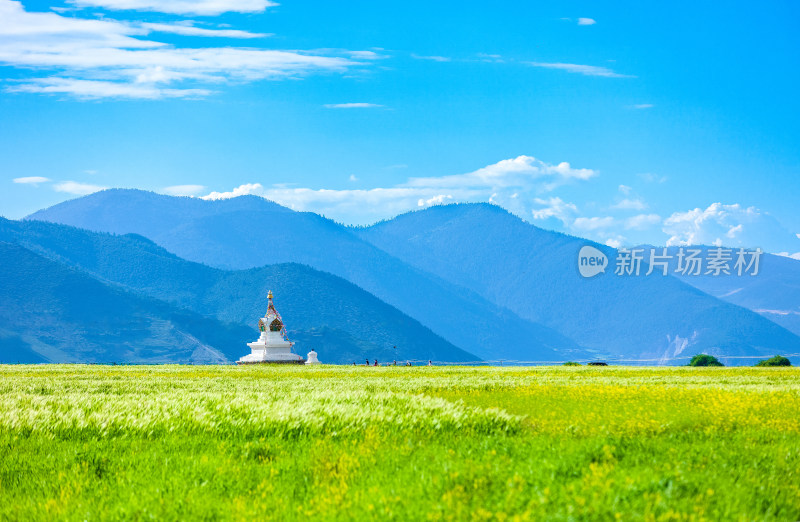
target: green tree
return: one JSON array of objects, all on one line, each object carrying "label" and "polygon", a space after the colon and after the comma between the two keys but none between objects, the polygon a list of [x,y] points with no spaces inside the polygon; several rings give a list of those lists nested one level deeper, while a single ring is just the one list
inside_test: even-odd
[{"label": "green tree", "polygon": [[693,357],[689,363],[689,366],[725,366],[717,358],[711,355],[705,354],[698,354]]},{"label": "green tree", "polygon": [[759,361],[756,366],[762,367],[783,366],[791,366],[791,362],[788,358],[778,355],[777,355],[769,359]]}]

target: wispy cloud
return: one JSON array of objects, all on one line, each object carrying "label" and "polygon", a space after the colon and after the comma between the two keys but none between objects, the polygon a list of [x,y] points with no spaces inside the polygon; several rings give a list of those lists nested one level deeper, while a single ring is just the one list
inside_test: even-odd
[{"label": "wispy cloud", "polygon": [[178,14],[192,14],[208,16],[218,15],[227,12],[250,13],[263,12],[266,8],[279,5],[268,0],[67,0],[70,4],[80,7],[98,7],[113,10],[134,10]]},{"label": "wispy cloud", "polygon": [[656,183],[660,184],[666,182],[668,178],[665,176],[652,173],[641,173],[636,175],[644,181],[648,183]]},{"label": "wispy cloud", "polygon": [[106,189],[106,187],[83,183],[72,181],[66,181],[64,182],[60,182],[53,185],[53,189],[56,191],[76,195],[86,195]]},{"label": "wispy cloud", "polygon": [[327,104],[324,105],[325,108],[334,109],[346,109],[369,108],[377,108],[384,107],[383,105],[371,103],[356,102],[354,103],[349,103]]},{"label": "wispy cloud", "polygon": [[264,38],[273,35],[270,33],[255,33],[246,31],[230,29],[212,29],[197,27],[191,22],[184,22],[171,24],[163,23],[142,23],[139,27],[155,32],[177,34],[187,36],[216,37],[242,39]]},{"label": "wispy cloud", "polygon": [[531,156],[522,155],[512,159],[507,159],[466,174],[421,178],[412,178],[408,181],[407,186],[421,186],[447,188],[470,187],[483,187],[495,189],[514,187],[529,187],[533,181],[541,181],[539,188],[547,191],[571,180],[586,180],[598,175],[595,170],[583,168],[574,168],[567,162],[563,162],[556,165],[546,163]]},{"label": "wispy cloud", "polygon": [[582,18],[578,18],[577,24],[581,26],[585,26],[594,25],[597,23],[594,19],[590,18],[580,17]]},{"label": "wispy cloud", "polygon": [[595,231],[608,229],[615,226],[616,222],[613,216],[605,216],[603,217],[579,217],[574,220],[573,227],[578,230],[585,231]]},{"label": "wispy cloud", "polygon": [[33,78],[22,84],[9,86],[6,90],[10,92],[22,92],[52,94],[65,94],[84,99],[116,98],[141,99],[181,98],[206,96],[213,91],[205,89],[180,89],[160,88],[154,85],[142,84],[131,84],[108,81],[83,80],[68,78]]},{"label": "wispy cloud", "polygon": [[524,62],[529,65],[536,67],[561,70],[571,73],[592,76],[619,78],[635,78],[635,76],[622,74],[616,72],[608,68],[599,66],[586,65],[567,63],[530,62]]},{"label": "wispy cloud", "polygon": [[[150,99],[165,97],[205,96],[214,91],[208,85],[218,86],[231,82],[249,82],[266,79],[295,78],[322,72],[343,72],[367,65],[368,61],[359,61],[365,54],[376,55],[373,51],[289,51],[253,48],[223,47],[190,48],[178,47],[143,37],[155,31],[190,32],[205,36],[245,37],[252,34],[243,32],[221,33],[217,30],[177,24],[142,24],[64,16],[51,12],[27,12],[18,1],[0,0],[0,63],[34,73],[32,78],[23,78],[10,85],[7,90],[19,92],[60,93],[86,98],[108,97]],[[220,8],[227,2],[213,3]],[[36,71],[46,71],[46,78]]]},{"label": "wispy cloud", "polygon": [[190,184],[188,185],[178,185],[166,187],[162,189],[162,192],[169,195],[178,196],[195,196],[199,194],[204,191],[206,187],[202,185],[196,185]]},{"label": "wispy cloud", "polygon": [[631,106],[631,108],[639,110],[649,109],[654,107],[654,105],[649,103],[643,103],[641,104],[636,104]]},{"label": "wispy cloud", "polygon": [[13,183],[22,184],[29,184],[36,185],[41,183],[45,183],[50,181],[50,179],[46,177],[36,176],[31,176],[29,177],[20,177],[12,179]]},{"label": "wispy cloud", "polygon": [[497,54],[482,53],[478,53],[477,56],[479,60],[490,63],[504,63],[505,61],[501,55]]},{"label": "wispy cloud", "polygon": [[432,55],[428,56],[413,54],[410,56],[415,59],[422,60],[426,60],[440,62],[450,62],[452,58],[441,56]]},{"label": "wispy cloud", "polygon": [[565,202],[559,197],[551,197],[547,199],[539,198],[534,198],[534,202],[538,207],[531,211],[532,218],[535,220],[546,220],[550,218],[555,218],[561,221],[565,226],[569,226],[578,212],[577,206],[573,203]]},{"label": "wispy cloud", "polygon": [[640,199],[634,199],[626,198],[611,206],[612,209],[625,210],[643,210],[647,208],[647,204]]}]

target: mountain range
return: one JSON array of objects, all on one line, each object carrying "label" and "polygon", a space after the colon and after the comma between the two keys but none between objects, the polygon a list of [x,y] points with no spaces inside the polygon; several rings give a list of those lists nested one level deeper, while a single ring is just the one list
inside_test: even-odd
[{"label": "mountain range", "polygon": [[[15,343],[22,331],[28,352],[35,351],[50,361],[93,362],[155,362],[178,361],[209,362],[207,354],[178,347],[175,339],[215,339],[202,344],[207,350],[214,350],[217,362],[232,362],[249,350],[244,344],[257,338],[256,320],[266,312],[266,294],[271,288],[277,296],[276,302],[288,324],[289,338],[297,343],[298,350],[314,348],[327,356],[327,362],[346,363],[363,362],[365,358],[470,361],[477,357],[450,344],[414,320],[352,284],[334,276],[294,263],[272,265],[244,271],[225,271],[186,261],[164,250],[142,236],[101,234],[61,225],[32,221],[0,220],[0,240],[6,248],[2,256],[10,260],[2,282],[3,300],[0,309],[0,326]],[[203,333],[182,328],[183,323],[166,323],[164,317],[177,317],[198,327]],[[122,338],[126,347],[143,346],[141,353],[133,354],[115,348]],[[160,329],[139,327],[143,317],[160,325]],[[135,327],[136,335],[119,333]],[[17,360],[7,352],[4,361]],[[108,339],[108,349],[104,349],[102,339]]]},{"label": "mountain range", "polygon": [[[230,361],[240,354],[257,317],[263,314],[265,292],[270,288],[298,346],[317,346],[321,358],[333,362],[361,361],[369,353],[383,360],[397,359],[554,361],[591,358],[639,360],[675,364],[698,352],[712,353],[737,364],[736,356],[752,357],[800,352],[800,336],[792,320],[798,312],[798,261],[769,255],[758,277],[743,279],[617,276],[609,271],[591,279],[582,278],[576,269],[579,248],[590,244],[614,260],[616,250],[586,240],[538,228],[491,204],[460,204],[431,207],[367,227],[347,227],[312,213],[296,212],[253,195],[218,201],[165,196],[141,191],[116,189],[100,192],[40,211],[21,221],[0,220],[0,239],[20,261],[13,266],[23,274],[27,264],[90,280],[122,298],[154,310],[147,321],[165,321],[164,316],[203,318],[200,322],[226,339],[212,342],[176,318],[158,336],[154,328],[136,334],[157,348],[135,360],[156,360],[178,332],[204,346],[195,356],[190,343],[180,349],[182,360]],[[33,342],[37,328],[22,328],[34,318],[15,309],[12,320],[0,309],[4,351],[24,344],[30,357],[52,360],[42,341]],[[37,288],[39,301],[25,305],[34,312],[47,294],[74,305],[56,287]],[[16,279],[37,284],[39,279],[24,275]],[[99,344],[84,343],[88,350],[100,353]],[[129,352],[109,352],[114,358]],[[87,322],[95,312],[85,310]]]}]

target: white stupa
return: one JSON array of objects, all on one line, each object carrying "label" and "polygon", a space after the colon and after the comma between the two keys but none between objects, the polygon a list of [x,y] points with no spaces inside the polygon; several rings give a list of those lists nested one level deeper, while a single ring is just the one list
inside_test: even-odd
[{"label": "white stupa", "polygon": [[320,361],[318,359],[318,355],[316,351],[312,349],[309,353],[308,351],[307,358],[305,364],[308,365],[320,364]]},{"label": "white stupa", "polygon": [[301,356],[292,352],[293,343],[288,340],[282,318],[274,307],[272,291],[268,295],[268,308],[265,316],[258,321],[260,336],[258,340],[248,343],[251,353],[239,359],[236,364],[281,363],[290,363],[301,364],[305,361]]}]

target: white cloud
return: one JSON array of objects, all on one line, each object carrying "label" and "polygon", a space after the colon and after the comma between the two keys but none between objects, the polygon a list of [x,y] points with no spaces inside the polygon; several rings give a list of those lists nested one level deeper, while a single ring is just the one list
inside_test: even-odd
[{"label": "white cloud", "polygon": [[[548,185],[588,179],[597,174],[590,169],[574,169],[567,163],[552,165],[528,156],[521,157],[502,161],[467,174],[421,178],[411,178],[405,183],[393,186],[359,190],[351,189],[340,190],[303,188],[279,186],[265,187],[258,183],[243,185],[229,192],[212,192],[203,199],[223,199],[245,194],[256,194],[296,210],[311,210],[344,222],[366,224],[414,209],[451,201],[467,202],[490,201],[496,202],[525,217],[531,216],[531,210],[527,205],[533,194],[547,189]],[[560,216],[575,206],[568,203],[561,202]],[[538,200],[556,206],[560,199]]]},{"label": "white cloud", "polygon": [[791,251],[792,246],[800,249],[800,244],[795,236],[782,227],[771,215],[755,207],[745,207],[738,204],[724,204],[717,202],[704,209],[698,208],[684,212],[676,212],[664,220],[662,231],[669,236],[667,245],[686,245],[711,244],[752,248],[760,247],[767,251]]},{"label": "white cloud", "polygon": [[429,187],[452,188],[475,187],[495,189],[519,187],[530,188],[533,183],[540,182],[538,186],[539,190],[550,190],[564,183],[575,180],[587,180],[597,175],[596,171],[584,168],[576,169],[566,162],[555,165],[545,163],[533,157],[523,155],[516,158],[504,160],[467,174],[421,178],[411,178],[406,185],[414,187],[424,186]]},{"label": "white cloud", "polygon": [[498,54],[478,53],[477,56],[479,60],[484,62],[491,63],[504,63],[505,61],[502,56]]},{"label": "white cloud", "polygon": [[[218,85],[231,82],[249,82],[266,79],[297,78],[320,72],[344,72],[367,64],[358,60],[366,55],[377,56],[370,50],[353,57],[353,51],[288,51],[254,48],[224,47],[191,48],[174,46],[144,37],[155,30],[202,32],[207,37],[213,31],[215,35],[242,36],[246,33],[219,33],[213,30],[174,24],[139,24],[107,20],[85,19],[48,12],[27,12],[19,1],[0,0],[0,64],[26,71],[34,71],[33,78],[22,78],[7,83],[9,91],[72,94],[82,98],[123,97],[146,99],[166,97],[204,96],[212,92],[206,84]],[[47,71],[45,79],[36,71]]]},{"label": "white cloud", "polygon": [[385,55],[379,54],[373,51],[363,50],[359,50],[357,51],[345,51],[345,55],[346,54],[352,58],[362,60],[373,60],[384,59],[388,57]]},{"label": "white cloud", "polygon": [[574,220],[573,227],[578,230],[589,231],[605,230],[615,226],[616,222],[614,218],[610,216],[604,217],[579,217]]},{"label": "white cloud", "polygon": [[448,195],[442,195],[440,194],[426,200],[422,199],[419,199],[417,205],[419,207],[426,207],[434,205],[438,205],[442,204],[446,202],[452,202],[454,196]]},{"label": "white cloud", "polygon": [[641,214],[628,218],[625,222],[625,228],[631,230],[644,230],[661,223],[661,217],[656,214]]},{"label": "white cloud", "polygon": [[452,58],[442,56],[438,56],[434,55],[430,56],[424,56],[413,54],[410,56],[415,59],[424,60],[434,61],[439,62],[450,62]]},{"label": "white cloud", "polygon": [[652,104],[647,103],[644,103],[640,104],[636,104],[632,106],[632,108],[640,110],[647,109],[654,107],[654,105]]},{"label": "white cloud", "polygon": [[358,181],[358,177],[353,174],[351,174],[348,179],[349,179],[350,182],[354,182]]},{"label": "white cloud", "polygon": [[548,199],[534,198],[534,203],[541,207],[532,210],[532,216],[534,220],[545,220],[551,218],[555,218],[559,220],[566,226],[570,225],[574,216],[578,213],[578,209],[575,204],[563,201],[560,197],[552,197]]},{"label": "white cloud", "polygon": [[595,20],[591,18],[585,18],[581,17],[583,18],[578,18],[577,24],[581,26],[585,26],[597,24]]},{"label": "white cloud", "polygon": [[625,243],[626,239],[624,236],[617,235],[617,236],[606,239],[605,244],[610,247],[617,249],[621,247]]},{"label": "white cloud", "polygon": [[38,176],[32,176],[28,177],[21,177],[12,179],[13,183],[22,184],[29,184],[36,185],[42,183],[49,182],[50,180],[49,178]]},{"label": "white cloud", "polygon": [[202,185],[194,185],[190,184],[188,185],[178,185],[166,187],[162,189],[162,192],[169,195],[178,196],[195,196],[200,193],[204,191],[206,187]]},{"label": "white cloud", "polygon": [[730,226],[729,230],[725,233],[726,237],[732,239],[736,238],[737,234],[741,233],[743,229],[743,226],[744,225],[740,224],[735,226]]},{"label": "white cloud", "polygon": [[371,103],[355,102],[357,103],[349,103],[327,104],[324,105],[325,108],[334,109],[343,109],[366,108],[378,108],[383,107],[383,105]]},{"label": "white cloud", "polygon": [[72,181],[66,181],[64,182],[59,182],[53,185],[53,189],[56,191],[76,195],[86,195],[106,189],[106,187],[83,183]]},{"label": "white cloud", "polygon": [[611,206],[612,209],[625,210],[643,210],[647,208],[647,204],[640,199],[632,199],[626,198]]},{"label": "white cloud", "polygon": [[176,14],[194,14],[208,16],[218,15],[227,12],[252,13],[262,12],[268,7],[279,5],[268,0],[68,0],[68,3],[81,7],[99,7],[111,10],[133,10],[157,12]]},{"label": "white cloud", "polygon": [[212,92],[205,89],[170,89],[160,88],[150,85],[129,84],[110,81],[99,81],[62,78],[35,78],[22,85],[12,86],[6,89],[11,92],[22,92],[52,94],[67,94],[77,98],[88,99],[111,98],[147,99],[202,97]]},{"label": "white cloud", "polygon": [[212,192],[207,195],[202,197],[201,199],[210,200],[216,200],[227,199],[244,195],[264,195],[264,187],[259,183],[252,183],[250,184],[244,184],[239,186],[228,192]]},{"label": "white cloud", "polygon": [[775,255],[786,257],[797,260],[800,260],[800,252],[797,252],[793,254],[791,254],[787,252],[779,252]]},{"label": "white cloud", "polygon": [[185,22],[181,23],[170,24],[162,23],[143,23],[139,26],[153,32],[169,33],[187,36],[216,37],[244,39],[248,39],[268,37],[273,35],[266,33],[255,33],[246,31],[230,29],[211,29],[196,27],[190,22]]},{"label": "white cloud", "polygon": [[625,185],[621,184],[618,188],[619,192],[620,192],[626,195],[630,194],[632,187]]},{"label": "white cloud", "polygon": [[620,78],[634,78],[634,76],[617,73],[610,69],[605,67],[566,63],[527,62],[526,62],[529,65],[536,67],[563,70],[568,72],[590,76],[594,76]]}]

